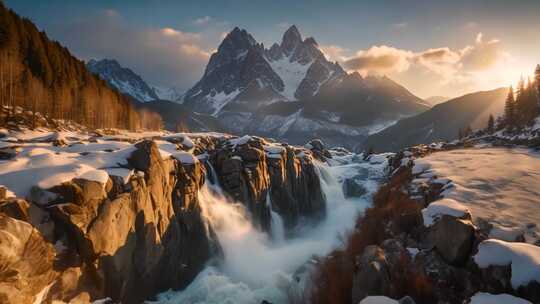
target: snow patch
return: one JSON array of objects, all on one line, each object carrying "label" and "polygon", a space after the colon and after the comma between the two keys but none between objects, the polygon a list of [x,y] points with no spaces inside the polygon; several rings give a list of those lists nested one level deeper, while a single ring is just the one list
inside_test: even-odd
[{"label": "snow patch", "polygon": [[470,304],[495,304],[499,303],[510,304],[532,304],[532,303],[524,299],[519,298],[512,295],[506,294],[499,294],[495,295],[490,293],[478,292],[470,299]]},{"label": "snow patch", "polygon": [[526,285],[532,281],[540,282],[540,247],[525,243],[507,242],[493,239],[489,239],[480,243],[478,247],[478,253],[474,256],[474,260],[480,268],[486,268],[492,265],[502,266],[511,265],[511,283],[514,289]]},{"label": "snow patch", "polygon": [[434,224],[438,219],[444,215],[449,215],[454,217],[461,218],[467,214],[471,214],[467,207],[452,199],[445,198],[434,202],[428,205],[428,207],[422,210],[423,221],[425,226],[428,227]]}]

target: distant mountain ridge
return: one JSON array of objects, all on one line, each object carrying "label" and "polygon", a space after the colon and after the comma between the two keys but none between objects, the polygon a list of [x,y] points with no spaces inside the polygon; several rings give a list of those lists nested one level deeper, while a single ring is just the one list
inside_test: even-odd
[{"label": "distant mountain ridge", "polygon": [[139,75],[129,68],[122,66],[117,60],[111,59],[105,59],[99,60],[91,59],[86,64],[87,68],[93,73],[97,75],[104,80],[111,86],[117,89],[124,94],[128,95],[139,102],[148,102],[156,100],[160,100],[177,101],[181,99],[182,95],[174,88],[166,88],[150,85]]},{"label": "distant mountain ridge", "polygon": [[331,145],[340,145],[352,148],[362,142],[368,135],[401,118],[419,113],[429,108],[424,101],[387,77],[362,77],[359,73],[346,73],[339,64],[327,60],[314,38],[303,38],[297,27],[293,25],[284,33],[280,43],[274,43],[270,48],[266,48],[244,29],[234,28],[224,39],[215,53],[211,56],[202,77],[183,97],[183,104],[194,112],[210,114],[218,118],[224,127],[233,133],[241,134],[247,132],[275,138],[293,143],[304,143],[307,138],[320,137]]},{"label": "distant mountain ridge", "polygon": [[502,114],[504,110],[504,102],[508,93],[508,88],[500,88],[495,90],[471,93],[439,104],[427,111],[419,114],[399,121],[394,125],[368,137],[366,141],[363,145],[364,148],[373,148],[377,151],[397,151],[403,148],[420,144],[426,144],[439,141],[449,141],[457,139],[459,130],[469,127],[473,129],[485,128],[490,114],[496,117]]}]

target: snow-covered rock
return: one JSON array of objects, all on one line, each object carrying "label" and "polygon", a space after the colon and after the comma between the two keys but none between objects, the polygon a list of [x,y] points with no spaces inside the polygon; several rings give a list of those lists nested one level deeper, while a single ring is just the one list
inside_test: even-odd
[{"label": "snow-covered rock", "polygon": [[497,303],[506,304],[532,304],[531,302],[508,294],[493,294],[482,292],[477,292],[470,300],[470,304],[499,304]]},{"label": "snow-covered rock", "polygon": [[471,215],[467,207],[460,203],[452,199],[445,198],[434,202],[428,205],[428,207],[422,210],[423,221],[425,226],[428,227],[434,224],[438,219],[444,215],[447,215],[458,218],[466,218],[470,219]]},{"label": "snow-covered rock", "polygon": [[532,281],[540,282],[540,247],[525,243],[508,242],[492,239],[488,239],[479,244],[478,249],[478,253],[474,256],[474,260],[479,267],[484,268],[492,265],[501,266],[510,265],[512,270],[511,282],[514,289],[527,284]]}]

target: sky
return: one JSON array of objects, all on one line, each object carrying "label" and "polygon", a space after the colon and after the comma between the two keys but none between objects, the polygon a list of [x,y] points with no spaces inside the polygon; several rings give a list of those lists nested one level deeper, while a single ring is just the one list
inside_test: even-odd
[{"label": "sky", "polygon": [[6,5],[34,22],[52,38],[67,46],[73,54],[83,60],[109,58],[118,60],[121,65],[131,68],[150,84],[165,87],[174,87],[181,91],[187,90],[200,79],[210,55],[215,51],[226,34],[236,26],[244,28],[267,46],[280,41],[283,32],[294,23],[305,37],[313,36],[327,57],[338,62],[348,71],[357,71],[364,75],[387,75],[421,97],[437,96],[456,97],[474,91],[491,89],[516,83],[521,75],[529,76],[540,59],[540,0],[447,0],[443,1],[427,0],[332,1],[328,0],[200,0],[196,1],[180,0],[96,0],[92,1],[72,0],[6,0]]}]

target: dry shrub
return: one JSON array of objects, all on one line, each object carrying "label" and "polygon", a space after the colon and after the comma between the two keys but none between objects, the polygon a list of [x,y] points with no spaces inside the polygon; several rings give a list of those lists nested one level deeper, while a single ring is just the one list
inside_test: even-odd
[{"label": "dry shrub", "polygon": [[[342,303],[351,303],[352,281],[355,268],[354,263],[356,256],[360,255],[367,246],[377,244],[401,232],[408,232],[421,223],[421,207],[406,194],[402,189],[412,179],[411,168],[401,167],[385,185],[381,186],[373,199],[373,207],[366,210],[364,215],[358,217],[355,230],[347,236],[344,248],[335,250],[326,258],[320,262],[315,272],[313,280],[314,284],[311,296],[311,303],[319,304]],[[393,282],[396,286],[395,296],[409,295],[423,303],[428,303],[432,300],[431,283],[428,277],[420,273],[414,272],[408,256],[404,256],[401,264],[397,267],[403,270],[393,276]]]}]

